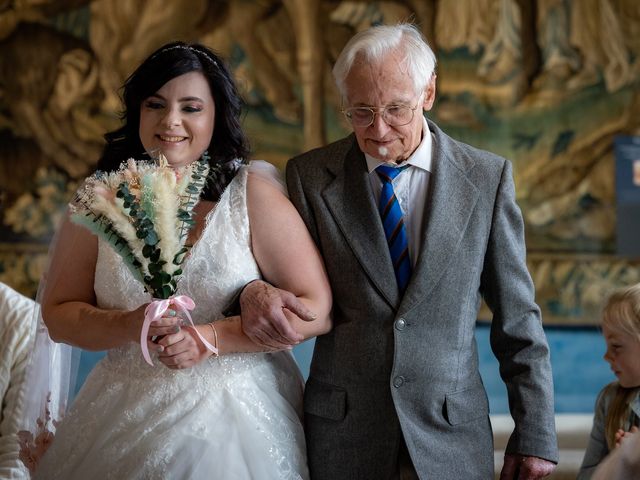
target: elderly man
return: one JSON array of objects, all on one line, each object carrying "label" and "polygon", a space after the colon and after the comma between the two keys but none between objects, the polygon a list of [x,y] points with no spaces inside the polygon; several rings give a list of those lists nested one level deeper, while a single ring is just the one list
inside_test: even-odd
[{"label": "elderly man", "polygon": [[[516,204],[510,163],[504,159],[453,140],[420,113],[431,110],[436,95],[435,56],[416,28],[406,25],[374,27],[355,36],[343,50],[333,70],[353,135],[290,160],[286,168],[289,193],[323,255],[334,295],[334,330],[317,339],[305,395],[305,424],[310,471],[313,479],[363,479],[416,478],[469,480],[493,478],[493,445],[487,397],[479,372],[474,330],[481,296],[492,310],[491,343],[507,388],[515,429],[508,444],[501,479],[536,479],[549,475],[557,459],[549,352],[526,263],[522,216]],[[247,285],[240,298],[244,332],[267,348],[284,348],[300,339],[286,321],[287,309],[303,314],[288,294],[260,281]]]}]

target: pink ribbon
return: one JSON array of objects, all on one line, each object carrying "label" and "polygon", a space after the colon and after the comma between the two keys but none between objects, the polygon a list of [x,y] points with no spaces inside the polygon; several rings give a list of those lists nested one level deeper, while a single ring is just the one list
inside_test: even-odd
[{"label": "pink ribbon", "polygon": [[189,312],[195,308],[195,303],[189,296],[181,295],[165,299],[152,301],[145,309],[145,317],[141,331],[140,342],[143,356],[145,360],[149,365],[153,365],[150,356],[147,343],[148,333],[151,323],[162,318],[163,314],[168,310],[172,304],[178,312],[183,312],[200,340],[205,346],[209,350],[215,354],[218,354],[218,349],[207,341],[196,329]]}]

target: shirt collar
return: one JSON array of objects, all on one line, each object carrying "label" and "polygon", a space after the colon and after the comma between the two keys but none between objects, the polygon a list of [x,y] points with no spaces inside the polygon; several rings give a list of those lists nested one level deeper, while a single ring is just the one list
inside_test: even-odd
[{"label": "shirt collar", "polygon": [[[411,165],[424,170],[431,172],[432,160],[432,137],[426,120],[423,115],[423,121],[422,140],[412,155],[404,162],[399,166],[406,165]],[[373,172],[375,168],[384,162],[365,153],[365,157],[369,173]]]}]

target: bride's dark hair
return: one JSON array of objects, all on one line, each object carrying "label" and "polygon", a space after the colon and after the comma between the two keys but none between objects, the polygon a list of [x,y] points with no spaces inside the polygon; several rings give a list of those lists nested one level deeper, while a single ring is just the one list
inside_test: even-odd
[{"label": "bride's dark hair", "polygon": [[208,81],[215,104],[215,123],[212,137],[208,149],[210,157],[211,171],[208,186],[203,193],[203,198],[216,200],[235,174],[241,163],[246,162],[249,154],[248,142],[240,125],[240,119],[242,102],[231,74],[221,58],[210,49],[200,44],[189,44],[182,42],[173,42],[163,46],[150,55],[131,75],[123,85],[123,96],[124,110],[121,115],[123,126],[105,135],[106,145],[97,166],[97,170],[108,171],[117,170],[122,162],[130,158],[140,159],[149,158],[139,138],[140,108],[143,101],[155,93],[167,82],[181,75],[196,71],[202,73]]}]

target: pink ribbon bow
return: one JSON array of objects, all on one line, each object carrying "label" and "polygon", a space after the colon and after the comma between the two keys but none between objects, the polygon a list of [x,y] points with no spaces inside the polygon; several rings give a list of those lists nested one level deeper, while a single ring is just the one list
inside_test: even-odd
[{"label": "pink ribbon bow", "polygon": [[178,312],[183,312],[199,338],[208,350],[217,355],[218,349],[207,341],[196,329],[189,312],[195,308],[195,303],[189,296],[183,295],[179,295],[168,299],[156,300],[152,301],[145,309],[145,317],[141,331],[140,342],[143,356],[145,360],[149,365],[153,365],[150,356],[147,343],[148,333],[151,323],[161,318],[172,304]]}]

